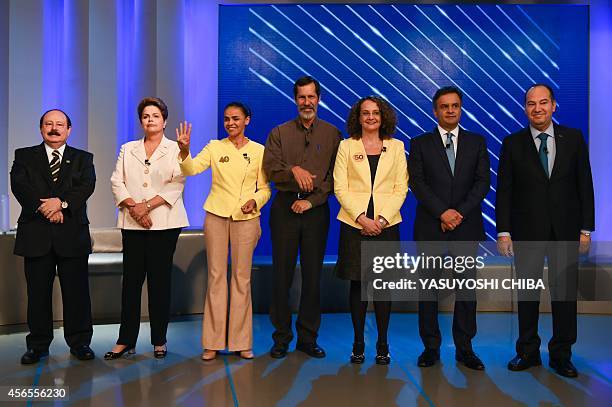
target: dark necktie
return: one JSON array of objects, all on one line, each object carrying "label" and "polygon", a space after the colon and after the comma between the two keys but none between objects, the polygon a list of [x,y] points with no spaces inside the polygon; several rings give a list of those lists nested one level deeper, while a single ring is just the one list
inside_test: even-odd
[{"label": "dark necktie", "polygon": [[61,162],[60,159],[60,154],[58,150],[53,150],[52,155],[52,159],[50,163],[51,177],[55,183],[58,179]]},{"label": "dark necktie", "polygon": [[541,141],[539,149],[539,157],[547,177],[549,177],[548,158],[547,137],[548,139],[549,135],[545,133],[540,133],[537,137]]},{"label": "dark necktie", "polygon": [[446,143],[445,148],[446,146],[446,152],[450,167],[452,174],[454,175],[455,162],[455,158],[454,145],[452,138],[452,132],[451,134],[450,132],[445,135],[447,136]]}]

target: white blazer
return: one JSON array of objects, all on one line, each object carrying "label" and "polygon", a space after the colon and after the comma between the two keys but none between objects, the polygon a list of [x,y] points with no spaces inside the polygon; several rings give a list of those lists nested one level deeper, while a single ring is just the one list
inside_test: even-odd
[{"label": "white blazer", "polygon": [[[189,225],[187,216],[182,197],[186,178],[182,175],[178,160],[179,149],[177,143],[168,139],[164,136],[161,142],[149,160],[149,164],[145,163],[146,155],[144,144],[144,139],[129,142],[122,145],[117,161],[115,169],[111,177],[112,192],[117,206],[126,199],[132,197],[137,203],[151,199],[157,195],[163,198],[167,203],[152,210],[149,215],[153,224],[150,230],[159,230],[184,227]],[[130,216],[127,208],[120,208],[117,223],[117,227],[125,229],[145,230]]]}]

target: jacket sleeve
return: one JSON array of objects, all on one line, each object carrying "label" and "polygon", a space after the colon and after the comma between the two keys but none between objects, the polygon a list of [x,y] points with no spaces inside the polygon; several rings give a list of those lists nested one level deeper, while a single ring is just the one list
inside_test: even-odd
[{"label": "jacket sleeve", "polygon": [[115,168],[111,176],[111,187],[115,203],[116,207],[117,206],[126,199],[131,197],[126,185],[125,172],[125,145],[122,145],[117,160]]},{"label": "jacket sleeve", "polygon": [[44,198],[33,188],[31,180],[29,180],[27,169],[28,163],[24,156],[24,150],[15,150],[15,158],[11,169],[10,176],[11,188],[12,192],[21,206],[25,213],[29,213],[33,215],[36,213],[41,203],[39,199]]},{"label": "jacket sleeve", "polygon": [[325,174],[325,177],[319,186],[306,198],[312,205],[314,207],[321,205],[327,202],[329,195],[334,191],[333,182],[333,173],[335,165],[335,161],[339,145],[342,139],[342,134],[338,131],[334,140],[333,150],[331,156],[328,168]]},{"label": "jacket sleeve", "polygon": [[80,170],[80,176],[77,180],[73,180],[73,186],[69,189],[63,192],[60,198],[68,203],[68,212],[75,212],[82,209],[85,205],[88,198],[94,193],[96,178],[93,160],[93,154],[87,152],[83,152]]},{"label": "jacket sleeve", "polygon": [[498,233],[511,233],[511,223],[512,179],[512,161],[510,140],[507,136],[503,141],[500,156],[498,168],[495,213],[496,211],[496,227]]},{"label": "jacket sleeve", "polygon": [[472,187],[466,195],[464,200],[458,205],[456,209],[461,215],[465,217],[473,210],[481,205],[481,203],[488,193],[490,186],[490,162],[485,140],[481,137],[479,137],[478,162],[477,162],[475,178]]},{"label": "jacket sleeve", "polygon": [[408,159],[408,168],[410,175],[410,186],[419,204],[423,206],[434,218],[439,218],[444,211],[449,207],[441,200],[438,197],[428,185],[425,178],[424,165],[423,161],[424,159],[420,140],[414,138],[410,144],[410,153]]},{"label": "jacket sleeve", "polygon": [[[179,163],[175,160],[170,160],[173,164],[169,180],[164,185],[158,194],[169,206],[173,206],[178,200],[181,196],[183,192],[186,180],[185,176],[182,172]],[[178,150],[177,153],[178,156]]]},{"label": "jacket sleeve", "polygon": [[354,205],[355,201],[350,200],[348,177],[348,173],[349,157],[350,153],[349,148],[349,141],[341,142],[337,152],[333,173],[334,184],[334,193],[340,205],[349,215],[355,221],[360,214],[364,213],[367,208],[359,208]]},{"label": "jacket sleeve", "polygon": [[395,153],[394,162],[395,174],[393,192],[390,198],[386,201],[379,214],[388,221],[398,214],[406,198],[408,190],[408,170],[406,156],[403,142],[399,140],[396,140],[397,146]]},{"label": "jacket sleeve", "polygon": [[579,139],[578,142],[577,166],[578,176],[578,188],[579,198],[581,205],[581,230],[594,231],[595,229],[595,220],[594,197],[593,183],[589,157],[588,150],[582,134],[579,130],[578,132]]},{"label": "jacket sleeve", "polygon": [[211,153],[210,149],[211,143],[208,143],[198,154],[194,159],[190,153],[185,159],[181,161],[177,154],[179,164],[183,175],[188,176],[196,175],[208,169],[211,165]]},{"label": "jacket sleeve", "polygon": [[256,191],[243,202],[241,203],[242,205],[251,199],[254,199],[257,205],[257,210],[261,212],[261,209],[267,202],[271,196],[271,191],[270,186],[265,173],[263,169],[263,157],[259,162],[258,175],[257,173]]}]

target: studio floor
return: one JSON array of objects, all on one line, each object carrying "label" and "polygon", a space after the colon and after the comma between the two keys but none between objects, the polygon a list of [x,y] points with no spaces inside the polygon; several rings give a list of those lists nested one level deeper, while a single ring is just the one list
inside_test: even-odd
[{"label": "studio floor", "polygon": [[452,319],[450,314],[440,314],[443,343],[440,365],[424,369],[416,367],[416,359],[422,349],[415,314],[392,314],[389,336],[392,361],[388,367],[374,364],[376,333],[374,314],[368,314],[366,333],[366,361],[362,366],[348,363],[352,341],[352,328],[349,314],[327,314],[323,316],[318,343],[328,352],[325,359],[312,359],[300,352],[292,352],[283,360],[271,359],[268,355],[272,328],[267,315],[254,315],[254,350],[257,357],[251,361],[242,360],[232,354],[224,354],[209,362],[200,361],[201,316],[195,316],[171,322],[168,335],[168,356],[163,360],[153,359],[148,323],[142,323],[136,356],[105,362],[101,356],[112,347],[118,332],[118,325],[95,325],[92,347],[96,353],[95,361],[81,362],[71,356],[63,338],[61,328],[56,330],[50,356],[37,365],[23,366],[18,362],[25,349],[25,332],[0,334],[0,388],[62,385],[68,387],[69,400],[48,404],[84,406],[274,406],[430,406],[610,406],[612,398],[612,316],[583,315],[579,316],[579,337],[574,349],[573,360],[581,375],[576,379],[561,378],[548,368],[548,356],[545,345],[550,336],[551,324],[550,315],[541,315],[541,326],[543,366],[522,372],[509,372],[505,363],[514,356],[514,343],[517,333],[516,315],[506,313],[480,313],[478,317],[479,332],[474,342],[474,349],[486,365],[485,372],[472,371],[456,364],[450,331]]}]

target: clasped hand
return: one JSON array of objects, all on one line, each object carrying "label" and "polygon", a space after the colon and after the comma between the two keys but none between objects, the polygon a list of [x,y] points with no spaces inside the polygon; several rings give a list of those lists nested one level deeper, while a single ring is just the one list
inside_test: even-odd
[{"label": "clasped hand", "polygon": [[48,220],[52,223],[63,223],[64,218],[61,209],[61,200],[58,198],[44,198],[40,199],[41,203],[37,210],[40,213]]},{"label": "clasped hand", "polygon": [[130,198],[125,201],[125,207],[127,208],[130,215],[139,225],[146,229],[149,229],[153,226],[152,221],[149,215],[149,212],[146,206],[146,203],[137,203],[132,199]]},{"label": "clasped hand", "polygon": [[448,209],[444,211],[440,217],[441,221],[441,228],[443,232],[451,231],[461,224],[463,217],[459,212],[454,209]]}]

